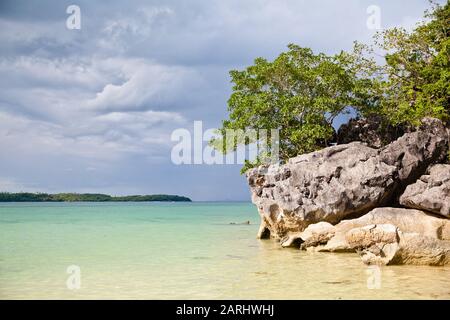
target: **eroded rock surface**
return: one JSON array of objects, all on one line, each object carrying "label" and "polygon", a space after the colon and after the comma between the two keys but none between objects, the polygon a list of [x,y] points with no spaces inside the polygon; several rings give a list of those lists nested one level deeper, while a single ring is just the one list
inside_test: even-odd
[{"label": "eroded rock surface", "polygon": [[399,249],[399,244],[400,240],[399,231],[396,226],[389,224],[380,224],[378,225],[370,225],[349,230],[345,235],[346,241],[351,249],[354,249],[361,257],[364,263],[369,264],[374,264],[387,265],[393,261]]},{"label": "eroded rock surface", "polygon": [[450,264],[450,241],[445,241],[415,233],[405,233],[401,231],[395,226],[391,224],[380,224],[378,225],[370,225],[349,230],[346,234],[346,240],[351,248],[355,250],[361,257],[364,263],[369,264],[391,265],[400,264],[429,265],[439,266],[443,265]]},{"label": "eroded rock surface", "polygon": [[432,166],[429,170],[429,174],[421,176],[420,179],[406,188],[403,194],[400,198],[400,203],[407,207],[420,209],[439,214],[450,219],[450,165],[440,164]]},{"label": "eroded rock surface", "polygon": [[262,221],[259,236],[279,238],[291,237],[306,229],[308,225],[324,221],[335,225],[345,218],[361,216],[376,207],[385,205],[397,199],[406,186],[425,173],[428,166],[445,158],[448,147],[448,132],[440,121],[433,119],[425,119],[422,127],[418,131],[408,133],[385,147],[380,149],[371,148],[360,142],[355,142],[326,148],[318,151],[292,158],[284,165],[261,166],[247,171],[247,177],[251,190],[253,203],[257,206]]},{"label": "eroded rock surface", "polygon": [[309,247],[313,247],[323,245],[327,243],[330,239],[334,237],[335,233],[335,227],[331,224],[327,222],[320,222],[315,224],[309,225],[303,232],[291,233],[280,241],[283,247],[299,247],[305,249]]},{"label": "eroded rock surface", "polygon": [[[450,219],[441,218],[431,215],[419,210],[398,208],[376,208],[365,215],[357,219],[345,220],[334,226],[333,227],[334,236],[329,239],[326,243],[317,243],[311,242],[307,245],[303,244],[303,247],[315,247],[315,251],[338,252],[351,252],[355,250],[347,243],[346,235],[351,229],[364,227],[370,225],[388,224],[393,225],[401,231],[405,233],[416,233],[426,237],[442,240],[450,240]],[[311,225],[298,237],[307,239],[310,229],[317,229]],[[330,234],[331,230],[323,230],[323,235],[316,235],[316,238],[325,238]]]}]

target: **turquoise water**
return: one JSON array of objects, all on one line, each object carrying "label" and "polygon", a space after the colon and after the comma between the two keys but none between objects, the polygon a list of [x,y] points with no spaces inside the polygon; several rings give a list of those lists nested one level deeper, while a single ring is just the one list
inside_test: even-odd
[{"label": "turquoise water", "polygon": [[[0,203],[0,298],[5,299],[262,299],[338,299],[407,298],[450,299],[450,267],[426,267],[394,266],[374,270],[364,266],[356,254],[309,253],[293,249],[282,249],[276,242],[268,240],[261,241],[255,238],[259,223],[259,217],[254,206],[248,203]],[[80,267],[80,289],[69,289],[67,268],[73,265]],[[250,225],[233,224],[248,221]]]}]

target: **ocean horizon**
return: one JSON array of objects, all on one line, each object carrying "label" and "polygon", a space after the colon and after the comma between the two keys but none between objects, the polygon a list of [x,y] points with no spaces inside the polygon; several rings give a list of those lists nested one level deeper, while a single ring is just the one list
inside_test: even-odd
[{"label": "ocean horizon", "polygon": [[[408,266],[373,267],[364,265],[357,254],[312,253],[290,248],[281,248],[275,240],[256,240],[260,219],[254,204],[242,202],[186,202],[67,203],[0,203],[0,299],[405,299],[450,299],[450,267]],[[79,273],[80,287],[70,286],[75,269]],[[373,277],[379,273],[380,283],[375,288],[370,285]]]}]

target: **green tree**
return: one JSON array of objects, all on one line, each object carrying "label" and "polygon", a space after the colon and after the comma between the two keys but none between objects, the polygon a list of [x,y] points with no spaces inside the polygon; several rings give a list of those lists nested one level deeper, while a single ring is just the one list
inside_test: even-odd
[{"label": "green tree", "polygon": [[[425,22],[420,23],[413,31],[409,32],[402,28],[391,28],[377,34],[375,38],[375,48],[366,46],[370,51],[365,50],[356,50],[355,55],[362,59],[362,55],[368,55],[363,58],[367,61],[373,51],[379,49],[384,52],[385,63],[377,68],[372,69],[371,78],[372,82],[370,86],[372,98],[376,103],[369,105],[369,108],[361,109],[362,113],[368,112],[382,114],[394,125],[406,123],[413,125],[418,125],[423,117],[429,116],[448,121],[450,117],[450,43],[449,37],[450,31],[450,4],[448,2],[442,6],[432,3],[432,9],[425,13]],[[359,49],[363,46],[359,45]]]},{"label": "green tree", "polygon": [[[331,56],[322,53],[314,54],[311,49],[290,44],[287,52],[282,53],[272,62],[262,58],[257,58],[252,65],[241,71],[235,70],[230,72],[233,85],[233,91],[228,101],[229,119],[224,121],[220,132],[226,141],[226,130],[273,129],[279,129],[279,147],[281,160],[303,153],[312,151],[328,145],[333,138],[334,131],[332,124],[336,116],[345,112],[349,106],[358,105],[363,94],[364,83],[357,76],[356,60],[360,57],[350,55],[344,52]],[[217,138],[213,143],[220,141],[217,145],[224,146],[224,151],[229,152],[236,149],[238,142],[229,143]],[[247,163],[244,170],[261,162],[257,160],[254,164]],[[246,139],[243,143],[248,144],[254,142],[250,139]]]},{"label": "green tree", "polygon": [[[213,140],[212,144],[226,153],[235,150],[239,143],[249,144],[255,141],[248,138],[226,142],[226,129],[279,129],[279,147],[281,160],[318,149],[328,145],[333,136],[333,120],[339,115],[352,108],[361,116],[376,114],[383,120],[381,125],[418,125],[425,116],[435,117],[446,121],[450,121],[450,5],[448,1],[445,5],[441,6],[432,2],[432,9],[425,13],[425,20],[410,32],[400,28],[387,29],[375,35],[375,45],[355,44],[353,52],[343,52],[330,56],[320,53],[315,55],[310,48],[304,48],[291,44],[288,51],[281,54],[272,62],[257,57],[254,64],[241,71],[234,70],[230,72],[233,85],[233,91],[228,102],[229,119],[224,121],[219,132],[223,138]],[[375,53],[380,48],[385,54],[383,64],[376,64]],[[260,156],[254,163],[247,162],[242,171],[262,163]]]}]

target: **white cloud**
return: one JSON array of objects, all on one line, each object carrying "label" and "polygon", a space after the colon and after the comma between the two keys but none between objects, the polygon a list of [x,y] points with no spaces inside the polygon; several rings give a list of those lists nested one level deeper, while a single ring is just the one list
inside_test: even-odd
[{"label": "white cloud", "polygon": [[138,110],[160,108],[171,108],[170,103],[176,104],[179,99],[187,94],[194,86],[198,86],[202,81],[202,77],[196,72],[189,67],[173,66],[168,66],[157,64],[139,59],[136,60],[112,59],[107,62],[110,67],[120,71],[120,73],[125,80],[119,84],[111,83],[106,84],[101,91],[97,92],[95,98],[91,99],[87,102],[87,107],[92,110],[111,111]]},{"label": "white cloud", "polygon": [[[65,29],[61,27],[61,23],[55,22],[26,21],[17,21],[8,19],[0,18],[0,35],[0,40],[5,44],[19,45],[30,44],[39,39],[46,38],[58,38],[59,40],[63,39],[62,35],[65,33],[68,35]],[[71,38],[69,37],[65,37],[68,42]]]},{"label": "white cloud", "polygon": [[62,57],[58,59],[53,59],[31,56],[19,56],[12,58],[5,58],[0,61],[0,72],[9,75],[9,77],[1,81],[2,86],[25,85],[39,87],[48,86],[67,89],[75,87],[90,90],[95,89],[99,84],[107,80],[111,76],[106,69],[96,65],[96,61],[90,61],[86,58],[78,59],[69,59]]},{"label": "white cloud", "polygon": [[[162,6],[144,6],[136,10],[132,16],[128,15],[120,14],[113,19],[109,19],[104,22],[101,32],[102,36],[99,40],[100,46],[106,49],[112,49],[120,51],[123,51],[130,48],[133,43],[133,37],[137,38],[137,41],[144,39],[152,35],[154,31],[159,29],[162,23],[169,19],[174,15],[174,11],[170,7]],[[128,39],[128,41],[124,41],[124,39]]]},{"label": "white cloud", "polygon": [[130,153],[144,154],[151,158],[161,156],[161,152],[167,152],[171,145],[170,134],[173,126],[181,126],[185,121],[182,116],[176,113],[145,111],[147,112],[123,113],[118,112],[95,116],[80,117],[73,121],[69,120],[65,123],[56,125],[48,122],[29,119],[12,114],[0,113],[0,148],[6,152],[16,152],[23,155],[46,154],[77,156],[85,158],[100,159],[110,161],[125,156]]},{"label": "white cloud", "polygon": [[7,177],[0,177],[0,192],[14,192],[29,191],[30,187],[22,183],[17,181],[16,179]]},{"label": "white cloud", "polygon": [[0,141],[0,146],[5,150],[19,150],[28,154],[43,152],[74,155],[85,157],[98,158],[110,161],[129,152],[146,154],[150,157],[161,157],[161,148],[167,148],[170,142],[170,131],[187,121],[178,111],[160,111],[151,109],[178,103],[177,99],[200,77],[188,67],[166,66],[139,59],[114,58],[106,59],[92,58],[51,60],[41,57],[28,57],[20,56],[16,58],[5,58],[0,60],[0,72],[11,76],[0,79],[0,90],[2,94],[0,101],[0,133],[3,137]]}]

